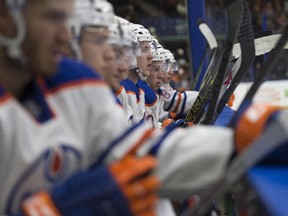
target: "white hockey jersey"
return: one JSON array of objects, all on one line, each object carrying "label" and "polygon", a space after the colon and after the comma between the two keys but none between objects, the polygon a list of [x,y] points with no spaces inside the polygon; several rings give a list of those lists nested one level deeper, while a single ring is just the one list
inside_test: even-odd
[{"label": "white hockey jersey", "polygon": [[124,87],[126,91],[127,95],[127,103],[129,108],[132,109],[133,116],[130,116],[130,122],[134,123],[138,123],[144,120],[145,112],[144,101],[143,97],[144,98],[143,92],[140,91],[137,87],[130,79],[127,79],[121,82],[121,83]]},{"label": "white hockey jersey", "polygon": [[86,168],[96,161],[99,155],[115,137],[119,136],[127,127],[124,112],[117,104],[109,87],[102,81],[88,68],[73,61],[65,59],[60,65],[59,71],[54,78],[46,79],[40,78],[29,86],[20,102],[0,87],[0,171],[0,214],[14,214],[19,211],[20,201],[26,196],[41,188],[48,188],[52,185],[65,179],[77,170]]},{"label": "white hockey jersey", "polygon": [[64,59],[60,65],[59,72],[53,77],[48,79],[40,78],[30,85],[20,101],[15,99],[0,86],[0,215],[11,215],[19,212],[21,200],[38,189],[48,189],[57,183],[62,182],[72,174],[78,171],[103,162],[108,163],[121,158],[133,149],[137,149],[137,154],[141,156],[150,153],[157,157],[158,163],[155,173],[162,182],[159,195],[169,198],[169,193],[176,194],[180,191],[186,191],[185,196],[189,193],[209,186],[222,175],[233,148],[233,134],[230,129],[205,127],[194,127],[182,129],[158,131],[151,129],[150,124],[140,123],[128,128],[126,116],[123,110],[118,106],[112,93],[108,86],[99,79],[88,67],[68,59]]},{"label": "white hockey jersey", "polygon": [[121,105],[126,113],[127,117],[127,121],[131,123],[129,124],[132,124],[133,114],[134,113],[132,108],[128,102],[128,97],[130,96],[128,96],[126,91],[123,85],[121,85],[117,91],[116,93],[115,91],[115,95],[118,99]]},{"label": "white hockey jersey", "polygon": [[199,92],[195,91],[188,91],[180,92],[175,90],[168,84],[164,84],[159,88],[161,89],[164,102],[164,107],[163,107],[165,111],[177,113],[179,115],[186,114],[189,112],[197,97]]}]

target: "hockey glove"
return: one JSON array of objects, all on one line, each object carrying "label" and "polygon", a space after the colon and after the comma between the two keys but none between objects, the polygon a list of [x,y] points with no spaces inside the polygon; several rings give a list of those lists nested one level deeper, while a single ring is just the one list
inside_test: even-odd
[{"label": "hockey glove", "polygon": [[165,119],[162,124],[161,127],[164,128],[165,128],[169,125],[175,122],[175,120],[170,118],[169,119]]},{"label": "hockey glove", "polygon": [[242,151],[248,146],[256,139],[260,136],[269,122],[278,112],[281,108],[276,106],[265,104],[253,104],[247,109],[239,120],[235,128],[235,134],[236,150],[238,153]]},{"label": "hockey glove", "polygon": [[24,200],[22,207],[24,215],[29,216],[41,216],[46,215],[53,216],[57,216],[61,215],[66,216],[86,216],[95,215],[108,216],[113,215],[118,216],[135,215],[139,216],[150,215],[154,215],[154,206],[157,200],[155,193],[159,185],[157,178],[151,175],[144,175],[151,171],[156,165],[155,160],[151,157],[147,157],[139,159],[132,156],[127,156],[126,158],[107,167],[99,166],[90,170],[80,172],[71,177],[61,184],[55,187],[49,192],[45,191],[41,191]]},{"label": "hockey glove", "polygon": [[165,129],[170,130],[180,127],[186,127],[186,124],[184,119],[178,119],[180,120],[173,121],[169,124],[165,126]]}]

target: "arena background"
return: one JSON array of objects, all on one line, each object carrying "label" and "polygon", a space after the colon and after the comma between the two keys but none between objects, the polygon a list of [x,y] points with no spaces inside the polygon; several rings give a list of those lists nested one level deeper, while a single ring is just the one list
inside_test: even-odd
[{"label": "arena background", "polygon": [[[201,85],[195,83],[195,75],[199,66],[200,59],[203,54],[206,44],[201,36],[197,35],[197,30],[190,28],[195,28],[196,24],[191,22],[197,22],[192,18],[199,16],[207,23],[215,35],[219,44],[223,43],[225,39],[227,19],[225,10],[221,0],[163,0],[108,0],[114,5],[116,14],[125,18],[132,22],[139,23],[148,28],[155,37],[157,37],[162,45],[173,52],[180,66],[179,73],[174,75],[173,84],[175,88],[179,88],[192,89],[192,85],[197,91]],[[287,23],[288,7],[288,0],[246,0],[250,10],[255,34],[262,31],[270,31],[275,34],[280,33]],[[287,96],[288,88],[284,87],[287,83],[282,81],[288,78],[287,61],[287,52],[283,52],[282,58],[266,81],[273,80],[269,85],[268,89],[272,89],[269,95],[278,95],[272,100],[273,102],[287,105],[288,95]],[[252,82],[269,54],[262,56],[256,57],[252,67],[242,81],[244,84],[239,86],[235,93],[237,97],[235,99],[236,104],[235,109],[248,88],[250,82]],[[193,39],[198,47],[192,47]],[[276,80],[282,80],[279,86]],[[189,14],[186,8],[190,8]],[[261,101],[262,96],[257,102]]]}]

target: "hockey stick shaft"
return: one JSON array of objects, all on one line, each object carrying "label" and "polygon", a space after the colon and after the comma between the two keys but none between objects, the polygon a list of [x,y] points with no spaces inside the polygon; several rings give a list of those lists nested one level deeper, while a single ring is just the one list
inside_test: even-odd
[{"label": "hockey stick shaft", "polygon": [[[213,56],[215,56],[216,49],[218,48],[218,44],[216,39],[213,33],[207,24],[201,19],[199,19],[197,23],[198,23],[199,29],[202,34],[204,37],[208,46],[206,49],[206,50],[203,54],[201,61],[201,62],[197,71],[197,73],[192,85],[192,89],[195,89],[199,80],[200,75],[203,69],[204,62],[206,61],[207,56],[208,52],[209,52],[207,48],[209,47],[209,48],[211,51],[211,59],[209,64],[204,74],[204,76],[203,80],[205,79],[205,76],[210,69],[211,65],[211,62],[213,58]],[[200,87],[201,88],[202,84]],[[203,81],[201,82],[203,83]]]},{"label": "hockey stick shaft", "polygon": [[242,20],[243,12],[243,3],[241,0],[237,1],[232,1],[224,0],[223,2],[227,9],[228,17],[228,31],[227,40],[224,49],[224,53],[222,57],[221,64],[217,76],[213,85],[212,93],[212,97],[209,103],[208,109],[205,115],[205,119],[203,123],[207,124],[211,124],[211,122],[213,122],[216,109],[218,105],[219,96],[222,86],[225,77],[226,77],[228,64],[230,61],[230,56],[232,56],[232,49],[239,31]]},{"label": "hockey stick shaft", "polygon": [[[219,115],[223,109],[238,85],[249,69],[253,62],[255,57],[255,53],[254,36],[252,22],[250,14],[246,5],[245,3],[244,5],[244,12],[240,30],[239,35],[238,37],[240,42],[241,52],[244,55],[241,55],[241,65],[235,76],[221,98],[218,105],[216,115]],[[214,122],[215,118],[211,120]]]}]

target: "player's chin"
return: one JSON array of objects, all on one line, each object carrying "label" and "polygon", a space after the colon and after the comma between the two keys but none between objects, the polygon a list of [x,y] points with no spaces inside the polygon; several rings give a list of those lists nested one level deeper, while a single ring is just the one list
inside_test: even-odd
[{"label": "player's chin", "polygon": [[43,62],[43,65],[42,63],[39,69],[39,72],[38,73],[46,77],[50,77],[56,74],[58,69],[59,63],[60,62],[51,61],[53,62],[45,61],[47,62]]}]

